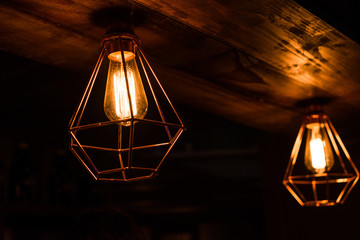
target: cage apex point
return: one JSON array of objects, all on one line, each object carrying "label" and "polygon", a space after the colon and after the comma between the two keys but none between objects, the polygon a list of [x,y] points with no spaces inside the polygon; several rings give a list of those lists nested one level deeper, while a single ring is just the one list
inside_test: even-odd
[{"label": "cage apex point", "polygon": [[[138,37],[134,33],[132,27],[122,24],[102,39],[100,55],[80,102],[69,123],[70,145],[71,150],[80,162],[95,180],[106,181],[133,181],[153,178],[185,128],[184,124],[146,58],[140,45]],[[101,102],[99,95],[105,95]],[[108,71],[103,70],[107,67]]]},{"label": "cage apex point", "polygon": [[343,143],[328,117],[323,111],[321,105],[314,104],[307,107],[307,114],[303,121],[295,142],[283,181],[284,185],[301,206],[332,206],[344,203],[347,197],[359,178],[359,173]]}]

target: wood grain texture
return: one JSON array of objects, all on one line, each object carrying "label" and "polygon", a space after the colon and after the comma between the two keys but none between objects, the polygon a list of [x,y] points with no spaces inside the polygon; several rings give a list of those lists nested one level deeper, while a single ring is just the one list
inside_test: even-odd
[{"label": "wood grain texture", "polygon": [[[279,0],[273,1],[258,0],[254,1],[227,1],[226,4],[219,1],[193,1],[189,0],[173,1],[149,1],[135,0],[135,2],[146,6],[212,37],[267,63],[283,74],[291,77],[295,80],[315,85],[327,89],[333,89],[333,84],[337,79],[347,77],[349,72],[358,73],[357,65],[360,59],[359,54],[360,50],[359,45],[354,42],[292,1]],[[357,82],[348,80],[349,85]]]},{"label": "wood grain texture", "polygon": [[[341,122],[356,114],[360,106],[360,98],[357,93],[360,89],[359,81],[360,71],[360,49],[359,45],[336,30],[292,1],[279,0],[231,1],[180,0],[176,1],[156,0],[134,0],[135,10],[145,11],[146,21],[135,29],[136,33],[142,41],[144,48],[161,80],[175,99],[242,123],[271,131],[285,132],[298,127],[301,110],[295,107],[298,101],[313,97],[325,97],[335,99],[327,109],[334,114],[331,118]],[[41,62],[89,75],[96,60],[100,46],[99,42],[106,29],[93,21],[94,13],[105,8],[126,4],[124,1],[55,1],[16,0],[0,3],[0,49]],[[341,109],[342,114],[336,114]]]}]

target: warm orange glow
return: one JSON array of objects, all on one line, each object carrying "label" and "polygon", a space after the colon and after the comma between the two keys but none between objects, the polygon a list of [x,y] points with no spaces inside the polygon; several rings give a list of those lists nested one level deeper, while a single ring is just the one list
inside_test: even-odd
[{"label": "warm orange glow", "polygon": [[[121,120],[130,119],[133,115],[133,118],[144,118],[147,112],[148,104],[140,75],[136,62],[134,53],[128,52],[124,52],[126,75],[125,77],[124,65],[122,59],[121,52],[116,52],[109,55],[110,62],[109,67],[108,76],[104,100],[104,110],[107,117],[111,120]],[[130,126],[130,121],[120,123],[125,126]]]},{"label": "warm orange glow", "polygon": [[315,138],[310,141],[310,148],[312,163],[312,167],[316,169],[318,171],[316,172],[321,172],[325,171],[326,165],[324,148],[323,143],[320,138]]},{"label": "warm orange glow", "polygon": [[323,173],[329,171],[332,167],[334,163],[334,159],[331,147],[326,135],[320,132],[325,131],[323,124],[316,122],[314,123],[310,123],[306,126],[308,133],[305,150],[305,164],[308,169],[314,173]]},{"label": "warm orange glow", "polygon": [[[126,79],[123,71],[118,71],[114,73],[113,79],[115,103],[115,110],[116,114],[120,119],[129,118],[131,117],[130,104],[128,98],[127,90],[126,85]],[[129,89],[131,101],[131,104],[134,116],[137,116],[137,108],[135,98],[135,86],[133,73],[129,70],[127,74],[129,85]]]}]

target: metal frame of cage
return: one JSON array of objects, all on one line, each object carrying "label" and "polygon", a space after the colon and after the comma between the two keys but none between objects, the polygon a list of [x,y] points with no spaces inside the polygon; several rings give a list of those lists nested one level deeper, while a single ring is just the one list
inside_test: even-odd
[{"label": "metal frame of cage", "polygon": [[[358,180],[359,178],[359,173],[341,139],[328,117],[324,113],[318,113],[319,121],[324,124],[328,136],[332,146],[335,151],[338,160],[343,171],[342,173],[315,173],[303,175],[294,175],[293,172],[299,153],[301,145],[304,140],[304,132],[310,115],[307,115],[302,124],[296,139],[286,171],[283,181],[283,183],[287,189],[301,206],[331,206],[341,204],[345,201],[348,195]],[[330,190],[333,184],[346,183],[336,199],[332,200],[330,198]],[[305,196],[298,187],[297,185],[307,185],[311,186],[312,196]],[[325,185],[327,199],[320,199],[318,196],[318,189],[320,185]],[[352,169],[352,171],[346,168],[344,161],[348,161],[349,165]],[[342,158],[340,151],[344,153],[346,160]]]},{"label": "metal frame of cage", "polygon": [[[184,124],[150,65],[142,50],[138,39],[134,34],[122,33],[103,38],[100,54],[94,69],[80,102],[70,121],[68,130],[70,135],[70,149],[85,168],[92,176],[95,180],[110,181],[133,181],[147,179],[154,177],[158,171],[159,168],[182,133],[185,129]],[[134,118],[130,97],[128,77],[125,64],[123,68],[125,79],[127,92],[130,108],[130,118],[121,120],[98,122],[90,124],[82,125],[80,123],[83,117],[84,110],[87,106],[90,95],[92,91],[105,55],[109,53],[110,41],[116,41],[120,48],[122,61],[126,64],[124,53],[124,42],[133,44],[135,50],[135,54],[141,64],[146,80],[147,85],[150,90],[158,112],[162,121],[147,119],[140,119]],[[91,128],[97,128],[113,124],[117,124],[118,128],[118,139],[117,148],[108,148],[81,144],[77,137],[77,132],[83,130]],[[151,125],[163,126],[167,134],[168,141],[159,143],[140,146],[134,146],[134,134],[136,122],[139,122]],[[156,168],[132,167],[133,155],[133,151],[141,149],[158,147],[168,145],[169,147]],[[93,162],[90,156],[86,153],[86,149],[95,149],[103,151],[118,152],[120,166],[117,168],[99,171]],[[153,85],[150,80],[151,76],[158,85],[177,119],[179,123],[175,123],[167,122],[162,109],[154,92]],[[122,122],[130,122],[130,128],[129,143],[127,148],[121,148],[122,126],[118,123]],[[137,170],[147,170],[152,173],[144,176],[131,178],[127,178],[126,171]],[[118,172],[122,174],[122,178],[105,178],[106,174]],[[129,152],[127,159],[122,159],[121,152]],[[170,127],[178,129],[176,133],[172,135],[169,130]],[[80,154],[74,149],[79,148]],[[127,166],[125,166],[124,161],[127,161]],[[143,83],[146,81],[142,79]]]}]

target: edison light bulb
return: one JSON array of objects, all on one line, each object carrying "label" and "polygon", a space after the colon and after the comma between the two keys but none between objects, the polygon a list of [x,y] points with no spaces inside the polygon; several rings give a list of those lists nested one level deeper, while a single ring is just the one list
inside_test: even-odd
[{"label": "edison light bulb", "polygon": [[329,140],[326,134],[325,135],[325,130],[322,123],[316,122],[314,123],[310,123],[306,125],[307,130],[308,132],[306,141],[305,152],[305,165],[308,169],[314,173],[322,173],[326,172],[330,170],[334,164],[334,158]]},{"label": "edison light bulb", "polygon": [[[110,61],[104,100],[104,111],[109,120],[122,120],[131,118],[131,109],[134,118],[140,119],[145,117],[148,108],[148,104],[145,92],[137,65],[135,59],[135,54],[128,51],[124,51],[124,56],[126,64],[123,64],[121,51],[110,53],[108,57]],[[128,126],[130,125],[130,121],[121,122],[121,125]],[[124,65],[125,65],[128,82],[128,88],[126,83],[126,79],[124,71]],[[127,88],[129,92],[128,96]],[[129,96],[130,94],[130,102],[129,100]]]}]

